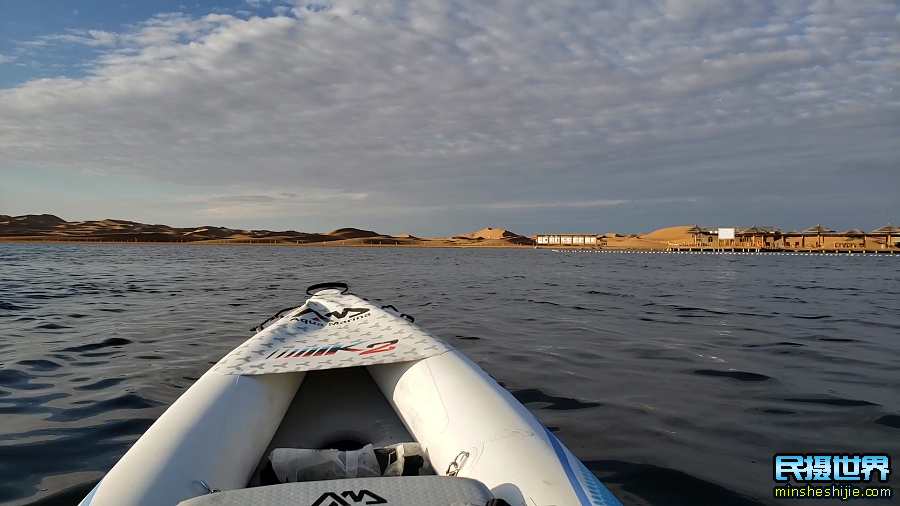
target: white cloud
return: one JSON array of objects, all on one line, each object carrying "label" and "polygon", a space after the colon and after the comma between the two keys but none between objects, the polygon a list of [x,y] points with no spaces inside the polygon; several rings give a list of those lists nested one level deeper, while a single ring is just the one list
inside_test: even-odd
[{"label": "white cloud", "polygon": [[80,44],[97,47],[112,47],[117,44],[118,34],[108,32],[99,30],[71,30],[66,33],[42,36],[26,44],[37,46],[45,46],[51,43],[67,43]]},{"label": "white cloud", "polygon": [[247,188],[242,191],[237,188],[234,193],[194,194],[166,200],[163,205],[189,210],[201,219],[234,220],[286,217],[301,217],[318,216],[332,212],[334,201],[340,201],[356,209],[363,205],[368,196],[364,193],[350,193],[317,189],[312,192],[309,188],[295,187],[283,187],[278,190],[253,189]]},{"label": "white cloud", "polygon": [[[554,203],[633,203],[645,198],[697,199],[745,185],[753,169],[776,190],[793,170],[842,186],[834,157],[876,164],[897,160],[897,110],[896,6],[890,2],[722,1],[609,2],[387,3],[336,0],[280,6],[277,17],[243,19],[219,13],[196,18],[178,14],[160,15],[122,32],[72,32],[38,39],[37,44],[80,43],[102,50],[89,77],[34,80],[0,92],[0,160],[12,166],[38,166],[123,174],[195,184],[256,184],[278,189],[285,181],[343,199],[352,193],[369,195],[359,208],[385,206],[403,192],[407,207],[448,206],[457,201],[485,210],[558,209]],[[848,129],[872,133],[850,145]],[[266,203],[264,214],[287,208]],[[247,0],[256,9],[269,2]]]},{"label": "white cloud", "polygon": [[4,55],[2,54],[0,54],[0,64],[6,63],[12,61],[12,58]]}]

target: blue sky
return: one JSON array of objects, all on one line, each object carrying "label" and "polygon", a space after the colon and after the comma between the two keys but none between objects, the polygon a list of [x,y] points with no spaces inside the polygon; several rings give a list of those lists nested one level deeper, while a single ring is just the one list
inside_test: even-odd
[{"label": "blue sky", "polygon": [[179,13],[199,18],[210,13],[221,13],[245,18],[255,15],[274,15],[271,9],[281,3],[264,2],[251,4],[243,0],[231,2],[211,1],[207,0],[189,2],[161,0],[124,2],[113,0],[74,1],[70,0],[4,0],[0,5],[0,55],[15,59],[15,64],[5,66],[0,74],[0,88],[12,87],[32,79],[60,77],[82,77],[88,74],[91,65],[103,49],[96,46],[72,44],[35,45],[43,39],[69,35],[86,35],[91,31],[122,32],[162,13]]},{"label": "blue sky", "polygon": [[29,1],[9,0],[0,3],[0,214],[53,213],[70,220],[115,218],[158,223],[323,231],[348,226],[419,235],[452,235],[493,225],[525,234],[544,232],[636,232],[676,225],[769,225],[802,229],[819,222],[834,229],[873,228],[900,220],[896,188],[900,186],[900,102],[898,98],[900,9],[895,2],[875,0],[693,1],[684,0],[532,2],[399,1],[374,3],[366,0],[197,2]]}]

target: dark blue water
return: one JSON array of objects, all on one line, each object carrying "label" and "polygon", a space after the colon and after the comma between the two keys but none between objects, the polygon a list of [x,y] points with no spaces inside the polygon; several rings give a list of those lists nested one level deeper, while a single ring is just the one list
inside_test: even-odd
[{"label": "dark blue water", "polygon": [[168,406],[218,359],[251,335],[248,330],[279,309],[303,302],[306,285],[327,280],[347,280],[353,292],[415,316],[418,323],[459,348],[507,387],[628,505],[772,504],[772,455],[777,452],[888,452],[900,456],[900,258],[881,256],[827,257],[631,254],[561,254],[543,250],[418,249],[0,244],[0,503],[74,505]]}]

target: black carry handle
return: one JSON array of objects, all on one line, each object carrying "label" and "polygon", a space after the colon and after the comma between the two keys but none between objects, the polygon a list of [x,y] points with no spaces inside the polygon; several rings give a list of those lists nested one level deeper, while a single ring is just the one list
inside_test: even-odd
[{"label": "black carry handle", "polygon": [[263,322],[257,326],[249,330],[256,332],[262,331],[265,327],[266,324],[274,320],[283,316],[283,314],[291,310],[296,309],[300,306],[294,306],[286,308],[279,311],[274,315]]},{"label": "black carry handle", "polygon": [[[346,283],[340,282],[326,282],[312,285],[307,288],[306,292],[308,295],[312,295],[324,289],[342,289],[341,294],[348,292],[349,287]],[[293,306],[291,307],[285,308],[279,311],[274,315],[263,322],[259,325],[251,329],[251,331],[259,332],[259,331],[263,330],[266,324],[282,316],[286,312],[301,306]]]},{"label": "black carry handle", "polygon": [[408,321],[413,322],[416,320],[412,316],[402,313],[392,305],[385,305],[380,307],[383,309],[390,309],[395,312],[399,314],[402,317],[407,319]]},{"label": "black carry handle", "polygon": [[316,294],[319,290],[320,291],[327,289],[342,289],[341,294],[346,293],[349,289],[348,284],[341,282],[325,282],[311,285],[306,289],[306,293],[311,296]]}]

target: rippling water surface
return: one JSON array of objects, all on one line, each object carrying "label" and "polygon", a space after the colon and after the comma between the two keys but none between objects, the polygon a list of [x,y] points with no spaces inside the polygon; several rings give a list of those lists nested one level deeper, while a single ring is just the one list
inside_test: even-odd
[{"label": "rippling water surface", "polygon": [[772,455],[776,452],[884,452],[900,455],[900,258],[630,254],[562,254],[541,250],[416,249],[0,244],[0,503],[74,505],[167,407],[224,354],[250,336],[249,329],[280,308],[303,302],[306,285],[327,280],[346,280],[354,293],[396,307],[467,354],[510,390],[628,505],[772,504]]}]

